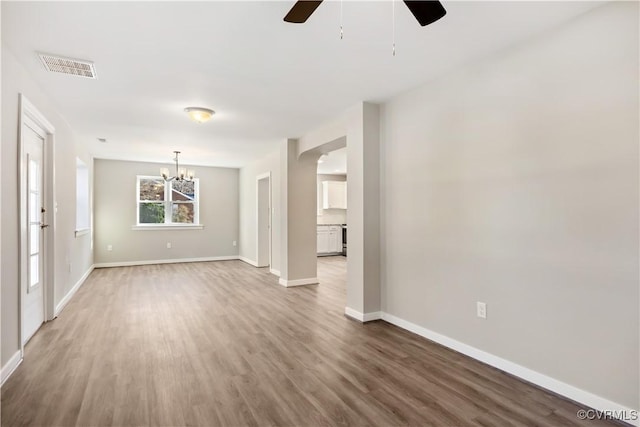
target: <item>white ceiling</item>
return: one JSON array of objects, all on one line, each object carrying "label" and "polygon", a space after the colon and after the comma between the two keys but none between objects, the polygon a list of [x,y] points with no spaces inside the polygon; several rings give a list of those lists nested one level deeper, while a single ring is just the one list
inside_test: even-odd
[{"label": "white ceiling", "polygon": [[343,148],[328,153],[320,158],[318,162],[318,174],[332,174],[343,175],[347,173],[347,148]]},{"label": "white ceiling", "polygon": [[[270,152],[282,138],[297,137],[331,119],[361,100],[378,102],[437,77],[451,69],[528,38],[600,4],[596,2],[443,2],[449,14],[428,27],[420,27],[402,2],[396,1],[396,57],[391,56],[392,2],[344,1],[344,40],[339,39],[340,2],[325,1],[305,25],[287,24],[282,19],[295,1],[258,2],[2,2],[2,49],[9,48],[54,102],[81,139],[97,157],[169,162],[174,150],[182,150],[181,160],[185,163],[237,167]],[[95,61],[97,81],[46,72],[36,55],[37,51]],[[187,106],[206,106],[218,111],[211,122],[202,124],[191,123],[182,111]],[[108,138],[108,144],[97,142],[98,137]]]}]

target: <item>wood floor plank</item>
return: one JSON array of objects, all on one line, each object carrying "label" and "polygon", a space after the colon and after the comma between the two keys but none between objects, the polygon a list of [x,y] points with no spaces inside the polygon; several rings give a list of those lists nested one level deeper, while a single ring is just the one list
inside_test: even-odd
[{"label": "wood floor plank", "polygon": [[612,423],[578,420],[575,414],[582,407],[437,344],[382,321],[361,324],[343,316],[346,299],[346,260],[342,257],[327,257],[318,259],[319,285],[284,289],[267,270],[236,261],[137,266],[95,270],[57,319],[44,325],[26,346],[25,360],[2,388],[2,426],[398,426],[562,426],[608,425]]}]

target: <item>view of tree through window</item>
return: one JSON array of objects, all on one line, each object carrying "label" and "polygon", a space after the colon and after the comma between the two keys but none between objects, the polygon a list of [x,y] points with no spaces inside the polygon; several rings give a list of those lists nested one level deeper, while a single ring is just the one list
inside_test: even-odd
[{"label": "view of tree through window", "polygon": [[179,223],[194,223],[194,210],[195,188],[195,183],[192,181],[171,181],[172,191],[171,199],[172,203],[172,222]]},{"label": "view of tree through window", "polygon": [[174,180],[166,183],[161,177],[144,177],[138,176],[138,224],[193,224],[197,222],[197,212],[198,208],[197,185],[196,181],[178,181]]}]

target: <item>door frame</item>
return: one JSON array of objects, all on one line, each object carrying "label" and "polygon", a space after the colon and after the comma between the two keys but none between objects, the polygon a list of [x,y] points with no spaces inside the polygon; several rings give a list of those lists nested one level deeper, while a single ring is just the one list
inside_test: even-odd
[{"label": "door frame", "polygon": [[19,336],[21,357],[24,357],[24,308],[28,276],[28,255],[24,252],[28,250],[27,233],[28,222],[27,217],[27,169],[25,158],[25,148],[23,127],[27,118],[46,132],[43,149],[43,205],[48,213],[47,218],[49,225],[43,232],[43,277],[44,322],[53,320],[55,311],[54,279],[55,275],[55,233],[56,215],[54,178],[55,180],[54,155],[55,128],[46,118],[27,98],[24,94],[20,93],[19,98],[18,158],[19,202],[19,224],[20,222],[18,255],[19,263],[19,307],[20,311],[19,322]]},{"label": "door frame", "polygon": [[269,250],[268,261],[270,270],[272,267],[272,232],[273,228],[272,223],[272,186],[271,171],[264,173],[256,176],[256,263],[258,267],[264,267],[259,264],[260,242],[260,213],[259,209],[260,197],[260,191],[259,184],[261,180],[266,179],[268,180],[268,204],[269,208],[268,225],[268,237],[269,241],[268,244]]}]

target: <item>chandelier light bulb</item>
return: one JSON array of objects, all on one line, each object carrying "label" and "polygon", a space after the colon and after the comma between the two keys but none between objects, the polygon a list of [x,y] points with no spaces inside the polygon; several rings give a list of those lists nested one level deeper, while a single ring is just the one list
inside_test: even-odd
[{"label": "chandelier light bulb", "polygon": [[190,181],[194,179],[195,175],[194,171],[189,169],[184,168],[179,166],[179,158],[180,151],[174,151],[175,156],[173,160],[175,163],[175,169],[176,175],[171,177],[169,175],[169,168],[164,167],[160,169],[160,173],[163,179],[167,182],[174,180],[179,181],[185,180]]}]

